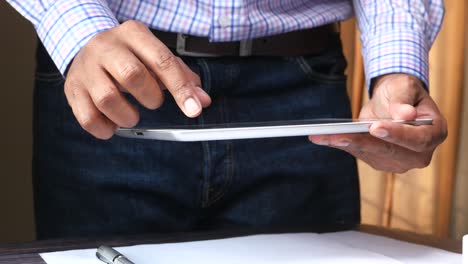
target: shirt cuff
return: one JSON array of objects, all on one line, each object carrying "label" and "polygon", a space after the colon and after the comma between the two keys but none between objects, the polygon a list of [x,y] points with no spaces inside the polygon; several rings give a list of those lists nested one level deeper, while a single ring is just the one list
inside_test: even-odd
[{"label": "shirt cuff", "polygon": [[385,74],[396,73],[403,73],[412,75],[420,79],[425,85],[425,87],[429,87],[429,77],[428,56],[429,48],[428,43],[425,39],[422,34],[419,34],[413,30],[400,30],[391,31],[380,34],[369,36],[363,38],[363,56],[366,75],[366,81],[367,87],[371,88],[370,86],[372,79]]},{"label": "shirt cuff", "polygon": [[60,72],[64,74],[69,64],[81,48],[96,34],[114,27],[119,24],[106,2],[101,0],[57,0],[46,12],[40,22],[36,27],[38,35]]}]

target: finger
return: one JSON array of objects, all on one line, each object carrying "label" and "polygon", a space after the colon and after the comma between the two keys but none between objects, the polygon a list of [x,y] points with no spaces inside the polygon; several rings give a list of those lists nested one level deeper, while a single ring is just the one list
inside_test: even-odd
[{"label": "finger", "polygon": [[121,89],[133,95],[137,101],[147,108],[154,109],[160,107],[163,102],[163,94],[156,81],[141,61],[126,48],[118,49],[118,54],[111,53],[110,56],[106,58],[102,65],[106,70],[115,80]]},{"label": "finger", "polygon": [[406,150],[404,150],[397,146],[392,144],[375,138],[365,133],[360,134],[351,134],[331,135],[329,139],[329,145],[332,147],[339,148],[347,151],[353,154],[360,155],[364,153],[376,156],[384,156],[390,159],[401,158],[394,155],[398,152],[409,152]]},{"label": "finger", "polygon": [[431,150],[441,143],[445,137],[443,130],[441,127],[441,123],[438,119],[434,119],[432,125],[425,125],[417,126],[401,124],[386,121],[382,122],[377,122],[371,125],[369,131],[372,136],[379,138],[385,141],[411,150],[417,152],[422,152]]},{"label": "finger", "polygon": [[394,103],[389,105],[389,111],[392,119],[397,120],[412,120],[416,119],[417,115],[417,113],[416,109],[413,105],[398,103]]},{"label": "finger", "polygon": [[[416,77],[404,74],[389,74],[376,78],[373,89],[374,96],[380,98],[381,104],[374,104],[372,111],[376,114],[375,116],[382,118],[389,118],[400,120],[412,120],[418,115],[414,106],[417,105],[424,91],[422,84]],[[388,107],[382,108],[383,104],[388,104]],[[386,109],[385,112],[381,110]]]},{"label": "finger", "polygon": [[432,155],[425,153],[418,153],[391,143],[377,139],[367,134],[343,134],[341,135],[333,135],[327,136],[327,139],[322,139],[322,142],[328,142],[328,146],[343,150],[360,159],[366,162],[376,169],[384,169],[388,171],[402,172],[415,167],[423,168],[429,164]]},{"label": "finger", "polygon": [[176,57],[177,60],[185,72],[188,78],[193,82],[195,86],[197,86],[201,87],[201,80],[199,76],[194,72],[188,66],[180,57]]},{"label": "finger", "polygon": [[[392,85],[389,89],[395,91],[389,94],[389,109],[392,119],[401,120],[412,120],[416,118],[417,115],[416,108],[413,106],[417,105],[420,98],[422,88],[420,89],[416,89],[413,87],[419,87],[423,84],[416,78],[412,76],[404,75],[399,75],[395,77],[397,80],[392,82],[388,82],[384,85]],[[412,89],[408,89],[409,86]]]},{"label": "finger", "polygon": [[[166,47],[160,46],[152,53],[159,54],[154,62],[149,61],[148,55],[146,55],[145,64],[149,64],[151,69],[156,73],[158,77],[174,98],[180,109],[189,117],[196,117],[201,113],[202,105],[197,93],[195,91],[196,86],[188,77],[175,56]],[[144,54],[139,56],[145,56]]]},{"label": "finger", "polygon": [[87,89],[91,98],[97,109],[113,122],[121,127],[133,127],[139,122],[139,114],[136,108],[127,101],[111,79],[103,70],[95,72],[94,79],[99,81],[90,82]]},{"label": "finger", "polygon": [[325,146],[329,146],[329,135],[311,135],[308,137],[311,142],[315,144]]},{"label": "finger", "polygon": [[81,127],[95,137],[101,139],[108,139],[112,137],[117,126],[112,122],[100,113],[94,104],[86,90],[80,86],[71,84],[73,85],[65,85],[65,94],[69,104],[72,109],[73,113]]},{"label": "finger", "polygon": [[374,93],[378,90],[386,91],[385,96],[389,103],[398,103],[403,104],[414,105],[415,101],[420,95],[422,89],[413,89],[416,87],[422,88],[422,84],[420,80],[416,77],[410,75],[404,74],[388,74],[376,78],[374,85]]},{"label": "finger", "polygon": [[193,82],[196,87],[196,92],[201,103],[203,108],[204,108],[208,107],[211,103],[211,99],[209,95],[201,88],[201,80],[199,76],[189,68],[187,64],[184,63],[180,57],[177,57],[180,64],[184,69],[189,79]]},{"label": "finger", "polygon": [[211,97],[201,88],[196,86],[195,91],[200,99],[203,109],[204,108],[205,108],[212,104],[210,103],[212,102]]},{"label": "finger", "polygon": [[131,31],[133,35],[129,38],[132,41],[126,41],[128,46],[147,67],[157,75],[157,76],[167,88],[174,98],[179,107],[187,117],[196,117],[202,112],[202,105],[195,90],[195,86],[189,78],[175,55],[144,26],[136,26],[140,29]]}]

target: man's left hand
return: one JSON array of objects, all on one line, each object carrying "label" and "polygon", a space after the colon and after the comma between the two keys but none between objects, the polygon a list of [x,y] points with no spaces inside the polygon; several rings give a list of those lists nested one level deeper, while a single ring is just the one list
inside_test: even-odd
[{"label": "man's left hand", "polygon": [[395,123],[390,121],[379,121],[372,124],[369,129],[369,134],[351,134],[312,136],[308,137],[314,144],[325,145],[344,150],[367,163],[375,169],[392,172],[402,173],[414,168],[422,168],[429,165],[435,148],[444,141],[447,136],[447,124],[437,107],[435,103],[424,88],[422,82],[414,76],[403,74],[390,74],[376,78],[374,82],[372,99],[362,108],[359,119],[374,119],[413,120],[419,118],[433,118],[433,125],[427,125],[415,126]]}]

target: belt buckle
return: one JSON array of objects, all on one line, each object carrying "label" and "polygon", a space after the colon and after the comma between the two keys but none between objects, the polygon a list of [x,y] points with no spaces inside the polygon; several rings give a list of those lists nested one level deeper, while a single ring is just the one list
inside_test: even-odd
[{"label": "belt buckle", "polygon": [[[187,35],[180,33],[177,34],[176,46],[176,50],[178,54],[182,56],[203,57],[219,57],[223,55],[211,53],[207,53],[191,51],[187,51],[186,48],[186,40],[188,37]],[[238,43],[240,43],[239,48],[239,56],[250,56],[252,52],[252,40],[250,39],[248,40],[242,40]]]}]

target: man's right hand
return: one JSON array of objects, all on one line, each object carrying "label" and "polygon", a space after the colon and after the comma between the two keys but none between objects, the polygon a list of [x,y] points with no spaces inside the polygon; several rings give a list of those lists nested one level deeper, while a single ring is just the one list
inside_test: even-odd
[{"label": "man's right hand", "polygon": [[207,107],[211,102],[210,96],[200,88],[201,84],[200,78],[179,58],[172,53],[162,42],[157,39],[145,25],[134,21],[128,21],[112,29],[97,34],[78,52],[69,68],[65,84],[65,94],[75,116],[82,127],[97,138],[106,139],[112,137],[117,127],[133,127],[139,122],[139,114],[136,108],[126,100],[121,91],[131,93],[145,108],[155,109],[162,105],[164,99],[162,90],[167,88],[184,114],[189,117],[197,117],[201,112],[203,107]]}]

